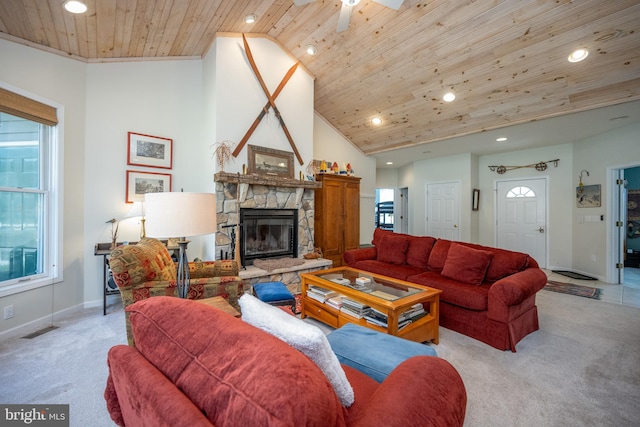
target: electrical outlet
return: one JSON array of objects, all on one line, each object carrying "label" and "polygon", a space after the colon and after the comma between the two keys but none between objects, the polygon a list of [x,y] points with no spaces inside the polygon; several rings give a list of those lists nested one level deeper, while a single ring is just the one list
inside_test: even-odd
[{"label": "electrical outlet", "polygon": [[4,306],[4,320],[9,319],[14,317],[14,305]]}]

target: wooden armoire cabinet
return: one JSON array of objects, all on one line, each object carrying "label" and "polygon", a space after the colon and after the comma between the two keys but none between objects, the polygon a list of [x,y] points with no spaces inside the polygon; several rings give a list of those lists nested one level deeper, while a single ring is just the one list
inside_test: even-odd
[{"label": "wooden armoire cabinet", "polygon": [[333,261],[333,267],[343,266],[343,254],[346,250],[359,248],[360,230],[360,178],[342,175],[324,174],[317,174],[316,180],[322,182],[322,188],[315,190],[315,219],[314,224],[315,246],[322,249],[324,257]]}]

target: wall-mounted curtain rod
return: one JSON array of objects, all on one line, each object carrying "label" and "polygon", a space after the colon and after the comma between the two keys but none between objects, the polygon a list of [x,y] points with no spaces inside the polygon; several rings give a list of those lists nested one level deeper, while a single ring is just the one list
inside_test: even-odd
[{"label": "wall-mounted curtain rod", "polygon": [[554,159],[554,160],[538,162],[539,163],[520,166],[514,166],[494,165],[488,166],[491,171],[495,171],[499,174],[503,174],[510,170],[522,168],[534,168],[538,171],[543,171],[547,169],[547,163],[553,163],[556,168],[558,165],[559,159]]}]

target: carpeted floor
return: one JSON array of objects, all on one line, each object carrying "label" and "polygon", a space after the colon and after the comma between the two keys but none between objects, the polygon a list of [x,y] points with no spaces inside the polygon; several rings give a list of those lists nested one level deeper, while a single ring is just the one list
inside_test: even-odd
[{"label": "carpeted floor", "polygon": [[554,281],[548,281],[546,286],[542,289],[549,291],[566,294],[601,300],[602,290],[603,289],[586,286]]},{"label": "carpeted floor", "polygon": [[[562,426],[635,426],[640,418],[640,313],[640,309],[553,292],[538,292],[537,299],[541,329],[524,338],[517,346],[517,353],[499,351],[478,341],[444,328],[440,328],[440,344],[435,347],[439,356],[451,362],[463,378],[468,396],[465,427]],[[117,307],[106,316],[102,316],[102,309],[93,309],[55,323],[58,328],[32,339],[16,338],[0,342],[0,403],[70,403],[71,427],[86,427],[113,426],[105,408],[103,393],[107,375],[106,354],[110,346],[126,343],[123,310]]]}]

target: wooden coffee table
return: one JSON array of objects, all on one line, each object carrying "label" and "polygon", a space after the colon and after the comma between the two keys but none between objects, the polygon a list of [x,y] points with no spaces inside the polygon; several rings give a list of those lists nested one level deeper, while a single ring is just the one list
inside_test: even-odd
[{"label": "wooden coffee table", "polygon": [[[408,282],[347,267],[336,268],[301,274],[302,305],[301,318],[311,317],[335,328],[339,327],[347,323],[354,323],[375,330],[418,342],[431,341],[437,345],[439,341],[439,297],[442,291],[418,285]],[[310,285],[336,292],[351,300],[374,309],[385,314],[387,318],[386,327],[377,325],[363,317],[357,318],[340,309],[307,295]],[[425,305],[425,314],[399,329],[398,320],[405,312],[418,303]],[[372,281],[368,289],[357,289],[356,278],[365,277]],[[347,279],[349,284],[341,284],[331,280],[339,278]]]},{"label": "wooden coffee table", "polygon": [[203,303],[212,307],[214,307],[231,315],[237,318],[241,318],[241,315],[234,307],[230,305],[226,299],[220,296],[196,300],[195,301]]}]

